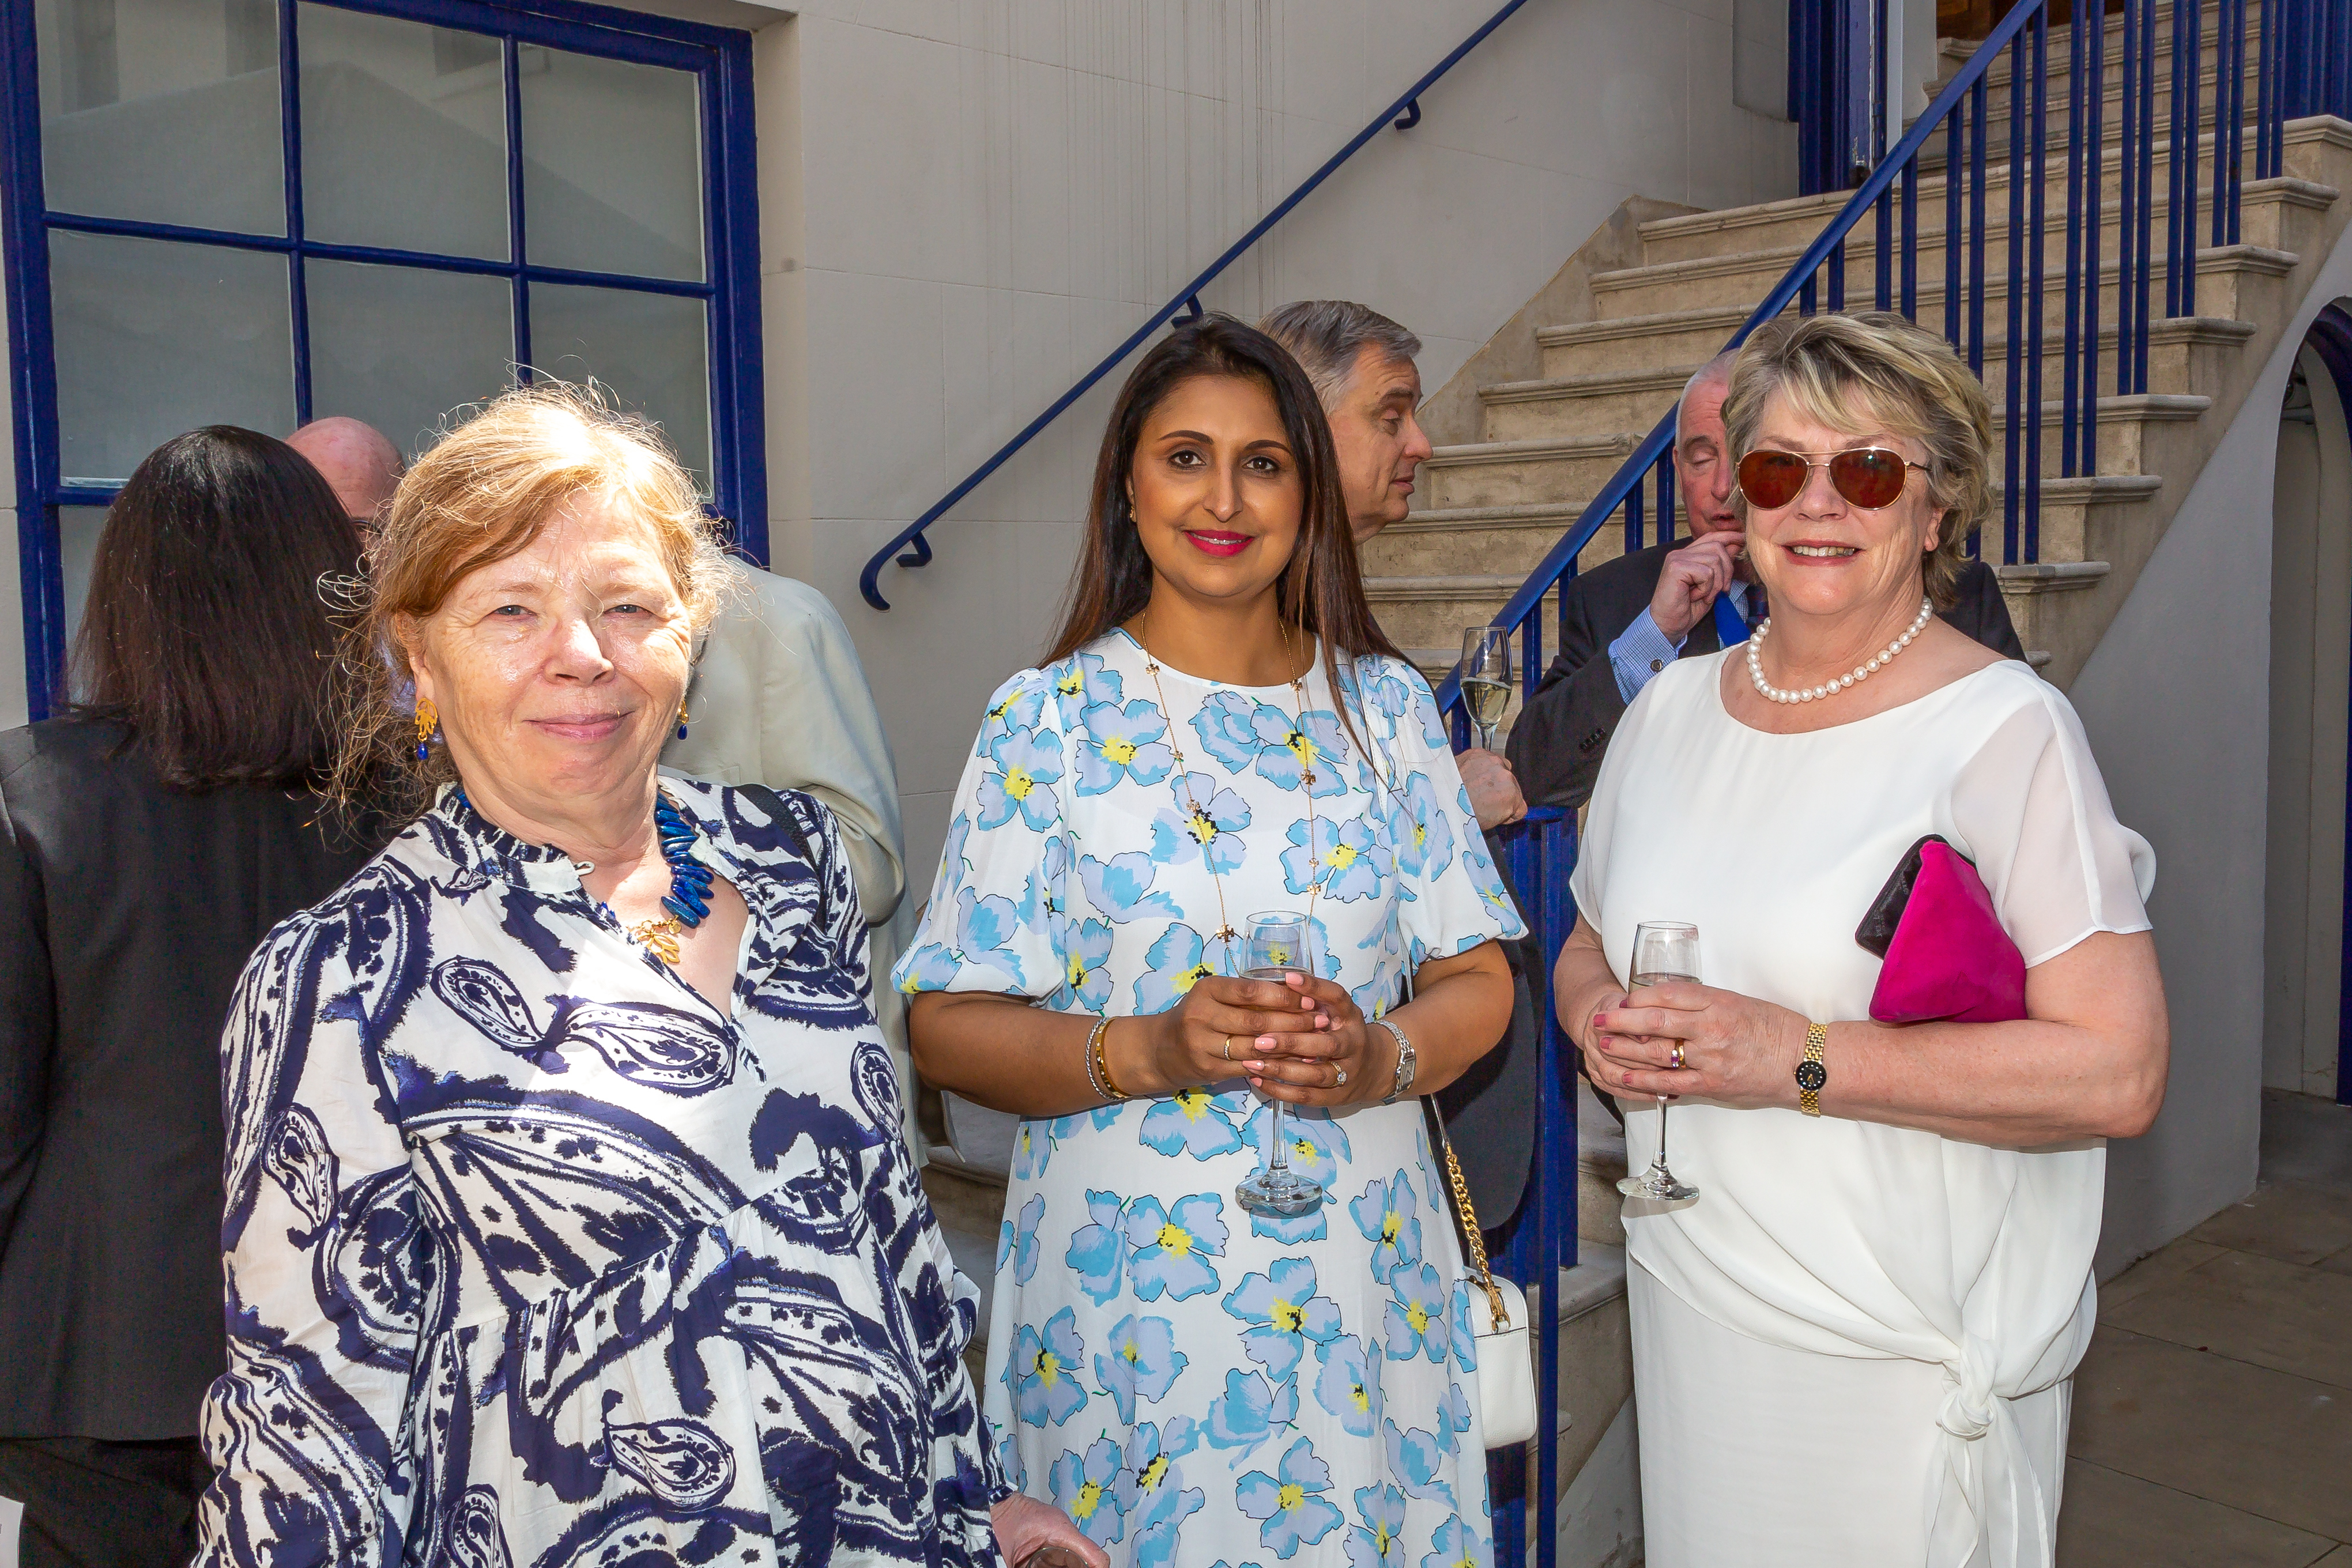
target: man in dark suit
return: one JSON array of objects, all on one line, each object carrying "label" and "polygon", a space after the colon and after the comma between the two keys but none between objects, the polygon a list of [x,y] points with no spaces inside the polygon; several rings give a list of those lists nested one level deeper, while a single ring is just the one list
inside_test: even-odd
[{"label": "man in dark suit", "polygon": [[[1606,563],[1568,584],[1559,654],[1512,727],[1506,754],[1528,798],[1537,804],[1579,809],[1590,798],[1610,739],[1625,711],[1648,681],[1677,658],[1711,654],[1743,640],[1766,616],[1762,590],[1748,579],[1739,551],[1743,526],[1734,509],[1736,483],[1722,414],[1733,354],[1727,353],[1700,368],[1682,395],[1673,463],[1694,538],[1654,545]],[[1980,561],[1969,561],[1958,583],[1957,602],[1941,618],[1987,647],[2013,659],[2025,658],[1991,569]]]}]

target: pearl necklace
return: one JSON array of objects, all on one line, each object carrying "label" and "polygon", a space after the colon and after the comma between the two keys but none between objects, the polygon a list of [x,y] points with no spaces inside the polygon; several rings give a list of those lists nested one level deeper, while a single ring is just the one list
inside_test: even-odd
[{"label": "pearl necklace", "polygon": [[1772,623],[1768,617],[1748,640],[1747,665],[1755,690],[1770,701],[1784,704],[1809,702],[1826,698],[1867,679],[1906,647],[1927,624],[1933,613],[1932,600],[1923,598],[1918,615],[1908,629],[1880,653],[1853,671],[1815,687],[1799,690],[1784,690],[1769,684],[1760,670],[1760,646]]}]

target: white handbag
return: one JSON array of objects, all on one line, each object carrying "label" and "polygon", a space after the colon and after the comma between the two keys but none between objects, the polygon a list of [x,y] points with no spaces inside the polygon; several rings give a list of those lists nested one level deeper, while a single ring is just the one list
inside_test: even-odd
[{"label": "white handbag", "polygon": [[1435,1105],[1429,1105],[1430,1119],[1435,1125],[1465,1245],[1481,1289],[1470,1298],[1484,1440],[1488,1450],[1515,1447],[1529,1442],[1538,1432],[1536,1386],[1528,1309],[1521,1288],[1491,1269],[1466,1183]]}]

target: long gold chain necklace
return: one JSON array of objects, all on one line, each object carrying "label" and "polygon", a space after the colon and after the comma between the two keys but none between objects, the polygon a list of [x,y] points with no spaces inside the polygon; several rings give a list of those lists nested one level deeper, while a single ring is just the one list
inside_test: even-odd
[{"label": "long gold chain necklace", "polygon": [[[1221,876],[1210,845],[1217,830],[1192,792],[1184,751],[1176,742],[1177,724],[1160,680],[1160,667],[1144,640],[1149,620],[1140,621],[1134,639],[1142,651],[1168,732],[1191,828],[1213,878],[1219,907],[1220,928],[1216,935],[1223,942],[1225,954],[1230,958],[1237,934],[1231,922]],[[1305,728],[1307,668],[1288,681],[1297,710],[1287,744],[1300,761],[1308,830],[1307,845],[1315,873],[1308,890],[1307,919],[1311,931],[1317,898],[1329,875],[1316,843],[1316,817],[1313,789],[1318,778],[1312,760],[1318,753]],[[1299,655],[1294,644],[1294,660]]]}]

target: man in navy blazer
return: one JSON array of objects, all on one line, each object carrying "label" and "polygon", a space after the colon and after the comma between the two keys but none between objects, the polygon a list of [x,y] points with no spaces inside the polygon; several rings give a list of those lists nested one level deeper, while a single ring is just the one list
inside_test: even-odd
[{"label": "man in navy blazer", "polygon": [[[1709,654],[1743,639],[1765,616],[1762,590],[1750,581],[1739,552],[1743,526],[1733,507],[1736,484],[1722,414],[1733,355],[1727,352],[1698,369],[1681,395],[1674,461],[1677,490],[1686,509],[1693,538],[1652,546],[1611,561],[1566,584],[1559,654],[1511,728],[1506,754],[1529,802],[1578,809],[1590,798],[1609,742],[1628,707],[1646,684],[1675,658]],[[1956,603],[1941,618],[1996,652],[2019,660],[2025,657],[1990,567],[1971,559],[1958,584]]]}]

